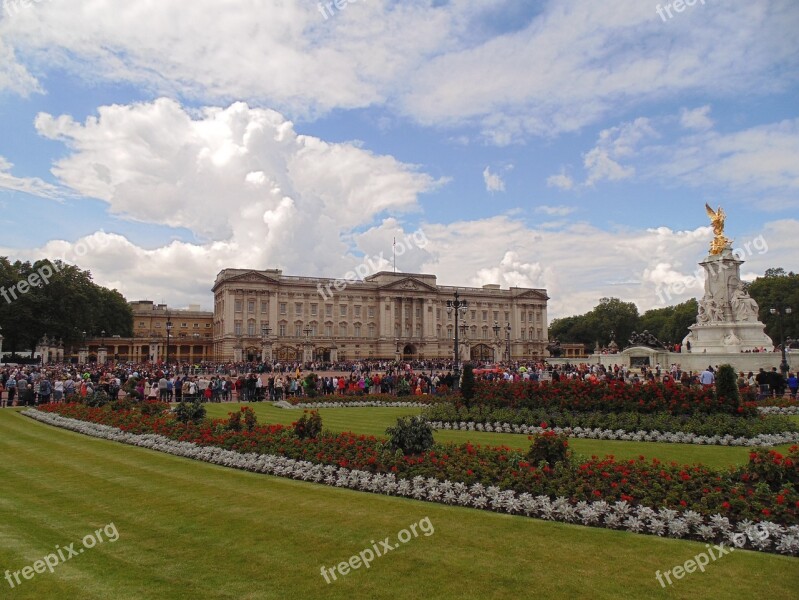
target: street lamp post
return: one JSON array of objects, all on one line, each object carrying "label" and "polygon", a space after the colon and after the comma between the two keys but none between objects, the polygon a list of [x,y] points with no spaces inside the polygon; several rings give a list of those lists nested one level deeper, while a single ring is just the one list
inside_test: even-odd
[{"label": "street lamp post", "polygon": [[786,377],[790,369],[787,359],[784,336],[783,319],[783,315],[788,315],[792,314],[792,309],[789,307],[779,307],[775,308],[771,308],[770,313],[777,316],[780,336],[780,343],[782,360],[780,366],[780,370],[783,377]]},{"label": "street lamp post", "polygon": [[499,335],[501,328],[496,320],[495,320],[492,328],[495,334],[496,346],[498,352],[499,349],[501,344],[500,340]]},{"label": "street lamp post", "polygon": [[510,323],[508,322],[505,328],[506,332],[506,359],[509,364],[511,360],[511,331],[512,329]]},{"label": "street lamp post", "polygon": [[167,319],[166,326],[167,337],[166,354],[166,370],[169,371],[169,351],[171,330],[173,326],[171,321],[169,311],[166,314]]},{"label": "street lamp post", "polygon": [[[271,327],[267,324],[263,324],[261,328],[262,338],[262,363],[267,363],[267,354],[266,349],[268,338],[271,333]],[[271,355],[269,358],[271,363]]]},{"label": "street lamp post", "polygon": [[468,307],[468,299],[460,300],[459,292],[456,290],[454,296],[455,300],[446,300],[446,309],[448,314],[452,314],[454,309],[455,315],[455,326],[454,349],[454,390],[459,387],[459,319],[461,313],[465,314]]},{"label": "street lamp post", "polygon": [[309,337],[312,331],[313,331],[310,325],[306,325],[303,331],[305,334],[305,343],[304,356],[303,358],[305,363],[309,363],[313,361],[312,353],[311,348],[311,343]]}]

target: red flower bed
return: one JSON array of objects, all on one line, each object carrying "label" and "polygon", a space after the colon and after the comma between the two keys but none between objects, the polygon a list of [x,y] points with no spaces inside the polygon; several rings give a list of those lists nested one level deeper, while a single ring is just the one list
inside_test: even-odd
[{"label": "red flower bed", "polygon": [[713,389],[687,387],[677,383],[639,383],[631,384],[616,380],[608,381],[588,381],[580,379],[568,379],[555,382],[526,381],[512,382],[483,380],[476,382],[475,393],[472,404],[491,408],[530,409],[543,408],[583,412],[623,412],[632,411],[644,413],[667,412],[676,415],[727,413],[745,416],[757,415],[757,404],[746,397],[739,402],[723,397],[717,397]]},{"label": "red flower bed", "polygon": [[205,420],[200,425],[178,423],[170,413],[149,416],[135,410],[114,411],[109,407],[93,408],[78,404],[49,404],[39,409],[75,419],[113,426],[134,433],[156,433],[172,439],[244,452],[280,455],[317,464],[333,465],[372,472],[389,473],[408,479],[419,476],[470,484],[478,483],[535,495],[564,496],[575,502],[583,500],[625,501],[657,508],[663,506],[680,511],[693,510],[704,515],[719,513],[733,520],[750,519],[754,521],[765,518],[786,525],[799,524],[799,446],[793,446],[787,455],[764,449],[752,450],[748,466],[722,471],[699,465],[665,464],[656,459],[617,460],[613,457],[531,463],[530,456],[509,447],[490,447],[470,444],[441,444],[420,455],[407,456],[388,450],[387,439],[350,433],[324,433],[316,438],[302,439],[295,434],[292,426],[255,424],[251,430],[230,430],[228,420]]}]

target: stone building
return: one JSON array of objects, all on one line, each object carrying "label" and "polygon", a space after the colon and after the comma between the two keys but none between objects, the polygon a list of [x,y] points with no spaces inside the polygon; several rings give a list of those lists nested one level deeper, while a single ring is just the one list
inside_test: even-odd
[{"label": "stone building", "polygon": [[191,305],[186,309],[176,309],[147,300],[129,302],[133,315],[133,337],[121,337],[109,331],[104,335],[96,333],[87,337],[84,347],[78,353],[79,362],[133,361],[138,362],[157,362],[166,360],[167,340],[167,322],[171,323],[169,338],[169,362],[187,362],[194,363],[215,358],[211,354],[213,346],[213,312],[201,310],[200,305]]},{"label": "stone building", "polygon": [[499,285],[486,285],[481,288],[438,286],[434,274],[379,272],[361,281],[289,276],[276,269],[263,270],[226,269],[218,274],[214,286],[213,356],[223,359],[289,361],[383,359],[452,358],[455,317],[446,310],[446,302],[453,299],[456,291],[469,302],[469,308],[459,321],[462,359],[494,361],[505,359],[508,347],[513,361],[544,356],[547,339],[547,295],[544,289],[517,288],[501,289]]}]

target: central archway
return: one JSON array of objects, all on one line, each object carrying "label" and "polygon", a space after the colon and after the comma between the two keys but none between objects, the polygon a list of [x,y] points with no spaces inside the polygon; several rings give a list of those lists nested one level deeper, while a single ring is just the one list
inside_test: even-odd
[{"label": "central archway", "polygon": [[417,359],[418,355],[416,347],[412,344],[406,344],[403,348],[403,352],[402,356],[403,360],[410,361]]}]

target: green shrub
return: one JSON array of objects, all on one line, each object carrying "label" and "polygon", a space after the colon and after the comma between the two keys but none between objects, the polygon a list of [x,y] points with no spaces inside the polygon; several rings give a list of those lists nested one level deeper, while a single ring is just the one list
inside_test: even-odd
[{"label": "green shrub", "polygon": [[737,410],[740,405],[740,399],[739,388],[737,384],[737,375],[733,367],[729,364],[725,364],[720,366],[716,375],[716,396],[719,401],[725,405]]},{"label": "green shrub", "polygon": [[100,390],[86,396],[82,401],[85,405],[92,407],[102,407],[111,402],[111,398],[108,394],[101,390]]},{"label": "green shrub", "polygon": [[322,419],[317,410],[309,413],[305,410],[303,415],[298,421],[293,424],[295,434],[301,439],[313,439],[318,438],[322,431],[323,426]]},{"label": "green shrub", "polygon": [[[152,416],[159,415],[170,409],[169,408],[169,404],[158,401],[147,401],[139,404],[139,408],[142,414]],[[134,405],[129,398],[117,400],[120,402],[126,402],[129,404]]]},{"label": "green shrub", "polygon": [[250,407],[246,406],[241,408],[241,413],[244,418],[245,428],[249,431],[253,430],[257,424],[257,417],[254,411]]},{"label": "green shrub", "polygon": [[406,396],[411,395],[411,391],[409,382],[405,378],[399,379],[397,387],[397,396]]},{"label": "green shrub", "polygon": [[[111,402],[111,408],[116,411],[128,410],[132,410],[134,406],[133,402],[130,398],[126,397],[121,397],[116,400]],[[148,414],[147,412],[142,414]]]},{"label": "green shrub", "polygon": [[472,364],[466,364],[463,369],[463,373],[461,385],[461,393],[466,405],[470,406],[472,400],[475,392],[475,383],[474,370]]},{"label": "green shrub", "polygon": [[205,408],[198,398],[191,402],[181,401],[175,408],[175,413],[177,420],[183,423],[199,423],[205,418],[206,412]]},{"label": "green shrub", "polygon": [[387,428],[386,432],[390,437],[389,445],[393,451],[400,450],[406,455],[411,455],[424,453],[432,448],[434,442],[433,435],[433,429],[424,417],[418,416],[407,416],[398,419],[395,426]]},{"label": "green shrub", "polygon": [[303,385],[305,395],[310,398],[314,398],[318,396],[318,392],[316,386],[318,380],[318,376],[314,373],[310,373],[304,378]]},{"label": "green shrub", "polygon": [[226,429],[232,431],[242,431],[241,412],[228,412],[229,417],[226,425]]},{"label": "green shrub", "polygon": [[566,463],[570,461],[571,454],[568,448],[568,437],[563,434],[557,434],[553,431],[546,431],[540,434],[532,436],[532,444],[526,455],[527,460],[534,465],[538,465],[543,462],[550,466],[553,466],[558,463]]}]

